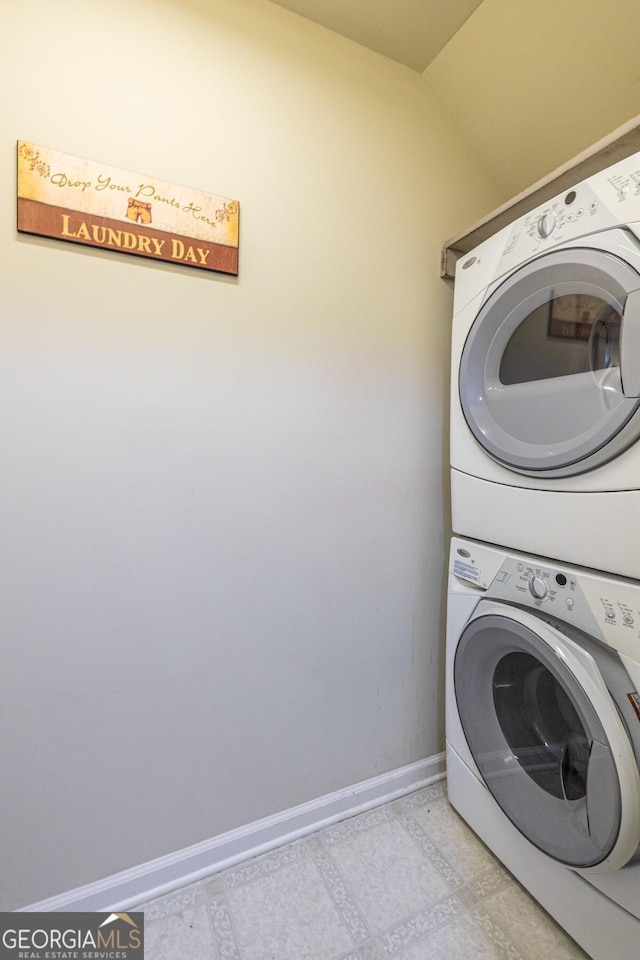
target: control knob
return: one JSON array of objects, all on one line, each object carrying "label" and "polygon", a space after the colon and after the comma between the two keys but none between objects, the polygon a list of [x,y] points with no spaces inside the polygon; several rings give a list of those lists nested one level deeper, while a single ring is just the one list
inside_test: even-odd
[{"label": "control knob", "polygon": [[553,232],[556,226],[556,217],[551,213],[546,213],[539,217],[537,224],[537,231],[539,236],[543,239],[548,238]]},{"label": "control knob", "polygon": [[532,577],[529,581],[529,588],[533,597],[539,600],[543,600],[548,596],[549,590],[548,584],[540,577]]}]

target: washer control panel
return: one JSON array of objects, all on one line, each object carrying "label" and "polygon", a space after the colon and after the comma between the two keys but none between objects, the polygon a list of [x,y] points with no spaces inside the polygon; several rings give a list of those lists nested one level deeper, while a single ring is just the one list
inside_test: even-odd
[{"label": "washer control panel", "polygon": [[450,571],[458,580],[474,585],[483,596],[534,609],[539,609],[561,621],[571,624],[635,660],[640,660],[640,582],[600,574],[590,570],[560,564],[454,538],[452,545]]}]

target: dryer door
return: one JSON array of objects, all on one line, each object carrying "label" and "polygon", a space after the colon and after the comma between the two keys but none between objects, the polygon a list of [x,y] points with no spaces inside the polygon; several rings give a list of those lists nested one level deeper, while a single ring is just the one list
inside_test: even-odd
[{"label": "dryer door", "polygon": [[482,778],[507,817],[530,842],[554,859],[576,869],[615,870],[632,858],[640,839],[640,797],[638,768],[628,735],[593,657],[572,641],[532,614],[500,603],[482,601],[459,639],[454,664],[454,685],[459,716],[471,752]]},{"label": "dryer door", "polygon": [[463,350],[459,375],[460,403],[469,428],[488,454],[509,469],[532,476],[565,477],[588,471],[617,456],[640,435],[640,416],[633,418],[639,406],[640,275],[628,262],[610,252],[586,247],[557,250],[529,262],[503,282],[486,301],[473,324]]}]

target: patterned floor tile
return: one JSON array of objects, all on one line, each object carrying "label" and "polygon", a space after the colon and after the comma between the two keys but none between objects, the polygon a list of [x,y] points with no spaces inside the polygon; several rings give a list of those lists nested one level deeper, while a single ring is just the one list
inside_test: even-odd
[{"label": "patterned floor tile", "polygon": [[356,952],[356,945],[327,890],[320,873],[312,861],[303,859],[284,866],[277,871],[251,880],[243,885],[236,883],[227,892],[226,897],[235,930],[235,941],[242,960],[330,960]]},{"label": "patterned floor tile", "polygon": [[395,957],[404,951],[406,947],[423,940],[430,934],[453,921],[457,917],[462,916],[465,910],[465,905],[462,899],[455,894],[430,905],[415,915],[398,924],[381,936],[379,941],[385,958],[391,958]]},{"label": "patterned floor tile", "polygon": [[565,933],[546,912],[541,909],[530,896],[513,881],[506,889],[483,902],[469,914],[491,942],[499,944],[509,941],[517,951],[518,960],[538,960],[549,956],[556,960],[588,960],[585,953]]},{"label": "patterned floor tile", "polygon": [[204,902],[204,894],[202,884],[194,883],[152,900],[136,908],[144,911],[146,924],[156,920],[170,917],[182,911],[194,908]]},{"label": "patterned floor tile", "polygon": [[344,835],[341,840],[328,847],[332,859],[359,906],[366,923],[373,933],[382,931],[449,893],[449,886],[438,870],[422,853],[397,821],[385,821],[364,831]]},{"label": "patterned floor tile", "polygon": [[428,835],[414,816],[400,812],[397,816],[397,820],[412,839],[421,852],[440,874],[449,887],[453,888],[461,886],[464,882],[462,876],[457,872]]},{"label": "patterned floor tile", "polygon": [[201,902],[198,906],[181,910],[173,915],[150,922],[147,921],[145,912],[145,957],[149,960],[214,960],[214,945],[206,905]]},{"label": "patterned floor tile", "polygon": [[229,889],[246,884],[248,882],[268,876],[293,863],[300,861],[304,855],[303,850],[298,844],[288,844],[262,856],[253,859],[242,865],[225,871],[224,876],[225,887]]},{"label": "patterned floor tile", "polygon": [[475,835],[471,831],[459,815],[455,812],[446,798],[414,808],[409,817],[420,825],[425,833],[455,871],[467,880],[484,873],[498,862]]},{"label": "patterned floor tile", "polygon": [[443,799],[447,799],[446,785],[445,781],[441,781],[429,786],[413,792],[391,803],[391,807],[409,811],[422,806],[426,803],[434,802]]},{"label": "patterned floor tile", "polygon": [[394,814],[390,806],[382,806],[344,821],[334,826],[327,828],[321,832],[322,842],[326,845],[331,846],[357,834],[363,833],[374,827],[390,822],[394,820]]},{"label": "patterned floor tile", "polygon": [[215,949],[215,956],[221,960],[242,960],[236,938],[230,909],[224,894],[217,891],[211,884],[208,888],[209,899],[208,904]]},{"label": "patterned floor tile", "polygon": [[[489,941],[484,937],[480,929],[465,916],[445,926],[441,927],[414,946],[401,954],[401,960],[506,960],[505,955],[496,944]],[[513,954],[513,960],[518,960],[517,954]]]},{"label": "patterned floor tile", "polygon": [[146,960],[547,960],[587,960],[586,956],[516,882],[451,808],[442,782],[328,828],[140,906],[145,913]]},{"label": "patterned floor tile", "polygon": [[478,902],[494,896],[514,883],[514,879],[501,864],[497,863],[485,872],[474,878],[458,891],[459,895],[463,896],[468,906],[476,906]]},{"label": "patterned floor tile", "polygon": [[334,864],[331,858],[327,853],[320,851],[315,855],[314,862],[333,901],[343,921],[349,930],[354,942],[361,944],[370,939],[370,931],[356,902],[350,894]]}]

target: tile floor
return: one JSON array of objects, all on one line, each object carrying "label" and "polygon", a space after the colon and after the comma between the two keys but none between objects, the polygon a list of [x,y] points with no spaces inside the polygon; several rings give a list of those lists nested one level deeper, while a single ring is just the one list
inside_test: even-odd
[{"label": "tile floor", "polygon": [[586,956],[534,902],[480,842],[448,804],[444,783],[438,783],[194,884],[135,908],[145,911],[145,960],[417,960],[585,960]]}]

